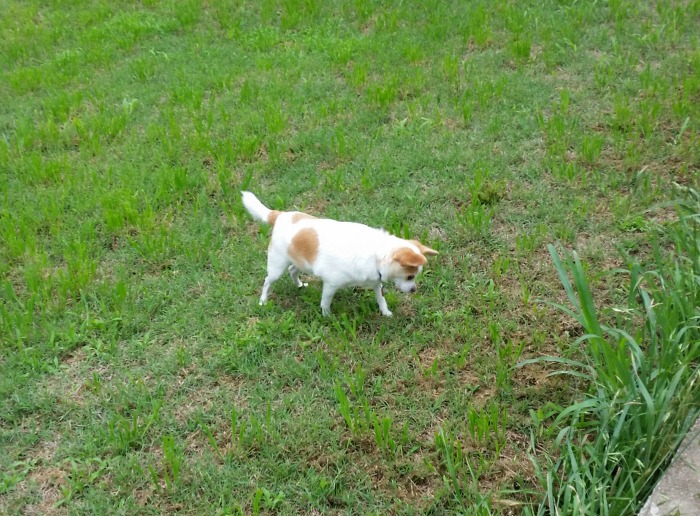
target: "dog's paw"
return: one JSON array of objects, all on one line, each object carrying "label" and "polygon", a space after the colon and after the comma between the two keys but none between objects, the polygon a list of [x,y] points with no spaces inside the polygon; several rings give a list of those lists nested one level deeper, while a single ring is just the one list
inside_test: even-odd
[{"label": "dog's paw", "polygon": [[392,317],[393,315],[393,313],[389,310],[385,310],[387,311],[383,311],[382,314],[383,315],[387,317]]},{"label": "dog's paw", "polygon": [[297,285],[298,288],[301,288],[308,287],[308,283],[305,283],[300,281]]}]

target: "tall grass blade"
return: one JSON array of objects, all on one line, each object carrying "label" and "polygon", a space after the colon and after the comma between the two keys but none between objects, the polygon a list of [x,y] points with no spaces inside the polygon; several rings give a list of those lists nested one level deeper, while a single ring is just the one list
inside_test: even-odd
[{"label": "tall grass blade", "polygon": [[[547,246],[570,305],[558,307],[579,322],[587,333],[575,342],[575,350],[584,356],[579,360],[557,357],[544,357],[522,361],[519,366],[541,361],[565,366],[557,372],[590,379],[590,387],[584,398],[563,409],[552,425],[561,428],[556,439],[566,451],[558,458],[530,453],[543,491],[537,514],[629,514],[638,510],[671,460],[685,435],[700,413],[700,391],[696,387],[700,372],[698,361],[700,354],[700,250],[697,219],[700,214],[700,193],[686,188],[683,198],[676,203],[679,220],[652,242],[653,260],[648,271],[639,263],[631,263],[629,270],[615,272],[629,277],[626,305],[615,310],[614,326],[602,325],[582,263],[575,251],[563,261],[552,245]],[[675,244],[670,254],[660,243],[666,238]]]}]

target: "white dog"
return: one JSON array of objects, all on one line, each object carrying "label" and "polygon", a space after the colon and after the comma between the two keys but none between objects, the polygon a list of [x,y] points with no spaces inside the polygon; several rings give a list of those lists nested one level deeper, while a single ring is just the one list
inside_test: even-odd
[{"label": "white dog", "polygon": [[381,312],[385,316],[392,316],[383,295],[382,286],[383,281],[393,281],[402,292],[411,293],[416,291],[416,279],[427,261],[426,256],[437,255],[437,251],[427,247],[415,240],[404,240],[381,230],[357,223],[320,219],[301,212],[284,212],[267,209],[253,193],[243,191],[242,196],[243,204],[254,220],[274,225],[268,251],[267,272],[260,299],[261,306],[267,301],[271,285],[288,270],[292,279],[298,287],[306,286],[299,278],[299,272],[309,273],[321,278],[323,282],[321,308],[324,316],[329,315],[332,299],[338,289],[349,286],[372,287]]}]

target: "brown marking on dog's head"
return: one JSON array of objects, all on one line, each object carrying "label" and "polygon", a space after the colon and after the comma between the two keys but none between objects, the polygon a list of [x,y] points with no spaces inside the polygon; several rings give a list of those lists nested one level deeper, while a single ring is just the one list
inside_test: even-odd
[{"label": "brown marking on dog's head", "polygon": [[317,232],[313,229],[308,227],[300,230],[293,236],[288,252],[291,258],[298,263],[303,263],[304,261],[309,264],[313,264],[318,254],[319,241]]},{"label": "brown marking on dog's head", "polygon": [[271,210],[268,215],[267,218],[267,222],[272,225],[274,225],[275,224],[277,219],[282,212],[277,210]]},{"label": "brown marking on dog's head", "polygon": [[308,219],[315,219],[317,218],[313,216],[302,212],[296,212],[292,214],[292,218],[291,220],[293,224],[296,223],[301,220]]},{"label": "brown marking on dog's head", "polygon": [[440,254],[435,250],[424,245],[418,241],[416,240],[408,240],[413,244],[419,249],[420,253],[426,256],[432,256]]},{"label": "brown marking on dog's head", "polygon": [[408,269],[410,267],[415,268],[416,272],[418,267],[427,263],[427,260],[423,254],[417,253],[409,247],[401,247],[394,252],[393,259],[401,265],[404,269]]},{"label": "brown marking on dog's head", "polygon": [[419,267],[418,266],[402,265],[401,267],[405,274],[407,275],[411,275],[415,276],[419,271]]}]

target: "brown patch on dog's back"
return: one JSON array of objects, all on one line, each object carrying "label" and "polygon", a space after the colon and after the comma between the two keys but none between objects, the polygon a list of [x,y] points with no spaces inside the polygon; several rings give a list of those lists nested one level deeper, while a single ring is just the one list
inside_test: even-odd
[{"label": "brown patch on dog's back", "polygon": [[292,218],[291,220],[293,224],[296,223],[301,220],[310,219],[315,219],[317,218],[313,216],[302,212],[296,212],[292,214]]},{"label": "brown patch on dog's back", "polygon": [[288,249],[288,253],[296,265],[305,262],[309,264],[313,264],[318,254],[319,241],[318,236],[315,230],[311,228],[303,228],[295,234]]},{"label": "brown patch on dog's back", "polygon": [[275,224],[277,219],[282,212],[277,210],[271,210],[268,215],[267,218],[267,222],[272,225],[274,225]]},{"label": "brown patch on dog's back", "polygon": [[416,268],[425,264],[427,260],[424,255],[418,253],[407,247],[401,247],[395,251],[393,257],[395,261],[405,268],[412,267]]}]

